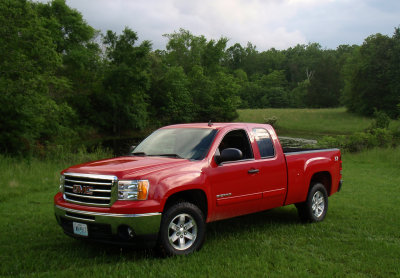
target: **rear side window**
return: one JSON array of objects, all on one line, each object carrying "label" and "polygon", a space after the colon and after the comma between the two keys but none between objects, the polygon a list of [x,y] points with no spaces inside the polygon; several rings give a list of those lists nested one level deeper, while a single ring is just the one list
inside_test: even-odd
[{"label": "rear side window", "polygon": [[263,158],[271,157],[275,156],[275,152],[272,140],[270,135],[267,130],[266,130],[262,128],[254,128],[253,131],[260,152],[260,156]]}]

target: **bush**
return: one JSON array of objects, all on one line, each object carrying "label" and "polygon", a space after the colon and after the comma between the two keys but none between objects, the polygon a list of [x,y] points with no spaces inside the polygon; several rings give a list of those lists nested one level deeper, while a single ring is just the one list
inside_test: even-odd
[{"label": "bush", "polygon": [[376,128],[378,129],[375,129],[371,132],[374,137],[376,138],[376,142],[378,147],[390,147],[393,145],[394,141],[394,137],[391,131],[387,129],[380,128]]},{"label": "bush", "polygon": [[345,143],[345,136],[331,137],[333,136],[325,136],[320,140],[318,142],[318,147],[323,148],[337,148],[344,149]]},{"label": "bush", "polygon": [[336,137],[326,136],[321,139],[318,143],[318,146],[322,148],[339,148],[344,151],[353,152],[359,152],[364,150],[379,147],[385,148],[394,145],[394,139],[393,135],[389,129],[376,128],[371,130],[367,132],[359,132],[349,136],[340,136]]},{"label": "bush", "polygon": [[275,128],[277,127],[277,123],[278,119],[276,116],[271,116],[273,117],[264,117],[264,122],[265,124],[269,124]]},{"label": "bush", "polygon": [[374,120],[370,126],[366,129],[367,132],[371,132],[375,129],[379,128],[380,129],[386,129],[389,127],[390,121],[390,117],[384,112],[383,111],[379,111],[375,109],[373,114]]}]

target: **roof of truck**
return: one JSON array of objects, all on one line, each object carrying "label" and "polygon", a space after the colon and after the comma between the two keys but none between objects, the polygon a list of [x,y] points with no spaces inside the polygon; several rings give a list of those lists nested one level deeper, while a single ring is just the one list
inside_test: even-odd
[{"label": "roof of truck", "polygon": [[222,123],[214,123],[210,122],[212,123],[195,123],[181,124],[171,125],[163,127],[164,128],[206,128],[219,129],[230,126],[235,126],[242,127],[250,124],[248,123],[239,123],[241,122],[229,123],[224,122]]}]

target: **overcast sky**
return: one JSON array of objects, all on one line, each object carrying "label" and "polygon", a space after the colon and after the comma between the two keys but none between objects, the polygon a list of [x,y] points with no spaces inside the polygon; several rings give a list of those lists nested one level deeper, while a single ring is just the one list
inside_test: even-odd
[{"label": "overcast sky", "polygon": [[395,27],[400,27],[400,0],[201,0],[67,0],[67,5],[80,11],[88,24],[104,33],[109,29],[119,33],[127,26],[137,32],[140,40],[150,40],[153,44],[153,49],[164,49],[168,40],[161,35],[168,33],[172,33],[182,28],[189,30],[195,35],[203,35],[208,39],[218,39],[222,36],[228,37],[230,46],[237,42],[245,46],[249,41],[257,46],[257,50],[266,50],[270,48],[284,49],[299,44],[306,44],[310,42],[318,42],[325,48],[335,48],[341,44],[361,44],[367,36],[377,33],[392,35]]}]

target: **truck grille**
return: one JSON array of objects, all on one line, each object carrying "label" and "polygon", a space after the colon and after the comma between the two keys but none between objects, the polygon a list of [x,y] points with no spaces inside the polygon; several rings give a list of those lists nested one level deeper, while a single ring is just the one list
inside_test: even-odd
[{"label": "truck grille", "polygon": [[102,175],[82,174],[76,173],[64,173],[64,199],[70,202],[79,204],[95,206],[110,206],[112,203],[112,189],[116,188],[117,178],[116,176]]}]

